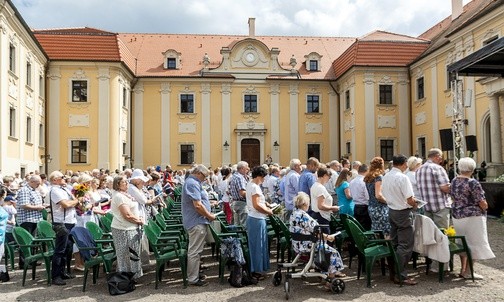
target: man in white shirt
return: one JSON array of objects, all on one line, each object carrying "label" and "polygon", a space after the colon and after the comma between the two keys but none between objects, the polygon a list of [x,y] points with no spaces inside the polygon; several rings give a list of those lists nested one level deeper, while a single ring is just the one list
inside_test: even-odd
[{"label": "man in white shirt", "polygon": [[333,205],[337,205],[337,196],[335,190],[335,184],[339,175],[338,169],[339,163],[337,160],[333,160],[328,164],[329,168],[329,170],[331,173],[330,179],[324,185],[329,193],[333,199]]},{"label": "man in white shirt", "polygon": [[353,161],[352,164],[352,168],[350,172],[351,172],[351,177],[349,182],[350,182],[358,176],[358,171],[359,167],[363,164],[359,161]]},{"label": "man in white shirt", "polygon": [[369,198],[369,194],[364,181],[364,178],[368,171],[368,166],[365,164],[361,164],[358,169],[358,174],[354,180],[350,182],[349,187],[355,206],[354,211],[354,216],[356,219],[362,226],[366,230],[371,230],[371,221],[368,210]]},{"label": "man in white shirt", "polygon": [[[407,168],[407,158],[403,155],[397,155],[393,157],[393,168],[383,177],[382,184],[382,192],[387,202],[389,209],[389,219],[391,226],[391,230],[390,235],[395,247],[399,263],[398,270],[402,277],[404,284],[411,285],[418,284],[415,280],[409,279],[405,268],[411,256],[413,250],[414,238],[411,215],[411,210],[417,208],[411,183],[408,177],[403,173]],[[398,282],[397,278],[394,282]]]}]

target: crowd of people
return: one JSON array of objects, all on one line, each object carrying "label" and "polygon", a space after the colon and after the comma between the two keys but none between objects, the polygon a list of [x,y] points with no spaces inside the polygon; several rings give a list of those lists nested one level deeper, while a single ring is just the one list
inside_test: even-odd
[{"label": "crowd of people", "polygon": [[[136,280],[143,275],[142,267],[149,262],[149,245],[141,227],[165,206],[163,196],[177,185],[181,187],[182,222],[188,237],[187,260],[188,281],[191,286],[207,286],[206,276],[201,272],[201,256],[205,246],[209,224],[216,219],[214,207],[221,207],[228,223],[243,227],[247,232],[250,257],[248,264],[252,277],[263,281],[270,269],[267,220],[277,205],[282,205],[281,219],[289,225],[291,233],[312,234],[317,225],[328,226],[333,214],[344,214],[352,216],[367,230],[378,230],[393,241],[399,261],[399,271],[405,284],[414,285],[416,281],[408,277],[406,268],[413,252],[414,238],[413,221],[416,214],[423,214],[432,219],[437,227],[446,229],[453,224],[458,235],[465,235],[474,260],[483,260],[495,257],[489,245],[486,230],[486,211],[488,207],[481,184],[472,177],[477,165],[471,158],[461,158],[458,163],[459,174],[450,182],[445,168],[441,166],[443,153],[438,149],[431,149],[425,162],[417,157],[394,156],[390,166],[386,169],[384,160],[377,156],[367,163],[334,160],[325,164],[312,157],[304,164],[298,159],[291,159],[287,168],[271,162],[251,169],[247,162],[241,161],[233,165],[212,170],[201,164],[195,164],[188,170],[173,171],[169,165],[163,171],[160,166],[112,172],[100,169],[85,172],[55,171],[48,176],[34,172],[21,179],[19,174],[3,177],[3,184],[0,188],[0,264],[4,253],[4,245],[13,241],[12,228],[19,225],[35,236],[37,223],[43,219],[44,212],[51,211],[50,220],[56,233],[54,255],[52,261],[52,284],[65,285],[65,280],[75,277],[72,271],[68,271],[70,260],[74,259],[73,270],[82,271],[84,266],[78,250],[68,236],[75,226],[84,226],[89,221],[98,222],[98,217],[109,212],[114,216],[111,227],[117,256],[117,271],[133,273]],[[328,273],[331,278],[345,276],[340,251],[327,244],[324,249],[331,254]],[[313,242],[292,241],[295,253],[303,253],[309,251]],[[460,278],[470,278],[466,255],[461,255]],[[7,281],[9,276],[5,265],[0,265],[0,281]],[[323,228],[325,238],[329,243],[336,238]],[[24,258],[20,252],[19,266],[23,267]],[[214,191],[217,200],[210,200]],[[430,269],[434,270],[438,267],[433,264]],[[475,273],[477,279],[484,278]]]}]

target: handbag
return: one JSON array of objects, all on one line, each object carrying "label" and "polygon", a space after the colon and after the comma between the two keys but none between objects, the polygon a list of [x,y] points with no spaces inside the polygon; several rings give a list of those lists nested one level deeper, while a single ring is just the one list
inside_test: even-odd
[{"label": "handbag", "polygon": [[119,295],[134,291],[136,287],[135,288],[135,283],[133,279],[134,273],[132,272],[114,272],[116,273],[111,273],[107,275],[107,282],[110,295]]},{"label": "handbag", "polygon": [[314,262],[317,268],[324,272],[328,272],[328,271],[330,264],[330,253],[327,253],[325,248],[325,244],[322,231],[320,229],[319,233],[319,237],[318,241],[313,243],[313,244],[317,244],[317,250],[315,256]]}]

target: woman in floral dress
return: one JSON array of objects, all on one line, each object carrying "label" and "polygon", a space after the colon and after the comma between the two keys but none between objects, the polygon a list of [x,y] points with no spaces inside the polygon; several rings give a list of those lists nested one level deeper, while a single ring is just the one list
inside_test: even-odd
[{"label": "woman in floral dress", "polygon": [[370,163],[370,169],[364,179],[369,196],[368,212],[371,219],[372,224],[371,226],[372,230],[379,230],[383,231],[385,237],[388,238],[391,228],[389,220],[389,209],[385,199],[382,194],[382,178],[384,171],[384,160],[380,157],[374,157]]}]

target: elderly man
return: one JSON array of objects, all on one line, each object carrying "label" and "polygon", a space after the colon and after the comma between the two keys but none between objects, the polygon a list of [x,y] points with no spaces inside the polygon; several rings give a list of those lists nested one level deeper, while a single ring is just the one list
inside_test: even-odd
[{"label": "elderly man", "polygon": [[339,162],[336,160],[334,160],[329,163],[328,164],[329,169],[328,169],[331,174],[330,178],[324,185],[329,193],[333,199],[333,205],[337,205],[337,197],[335,189],[335,184],[339,175],[338,170]]},{"label": "elderly man", "polygon": [[399,264],[398,272],[401,274],[404,284],[411,285],[417,284],[417,282],[408,278],[405,268],[412,255],[414,241],[411,209],[416,209],[417,205],[414,200],[413,189],[410,180],[403,172],[407,170],[407,158],[403,155],[397,155],[393,157],[393,168],[383,177],[382,184],[382,192],[387,202],[389,209],[389,219],[391,226],[391,230],[390,235],[397,253]]},{"label": "elderly man", "polygon": [[233,212],[234,224],[245,227],[248,214],[246,206],[246,186],[248,181],[248,177],[249,167],[248,163],[244,161],[237,162],[237,170],[233,174],[230,180],[229,184],[230,192],[232,200],[231,205]]},{"label": "elderly man", "polygon": [[440,165],[443,161],[442,150],[435,148],[429,150],[428,155],[428,161],[418,169],[416,173],[417,186],[420,193],[421,199],[427,203],[424,208],[426,216],[430,217],[439,228],[449,228],[450,206],[448,197],[450,192],[450,184],[448,176],[445,169]]},{"label": "elderly man", "polygon": [[182,191],[181,202],[182,200],[182,212],[183,224],[189,236],[188,256],[187,263],[188,281],[190,285],[199,286],[205,286],[209,284],[204,281],[205,276],[199,274],[200,263],[200,259],[205,243],[205,238],[207,234],[208,224],[215,219],[215,215],[211,213],[211,208],[207,193],[202,186],[202,182],[205,181],[209,174],[209,170],[203,165],[198,165],[192,169],[190,174],[185,181]]},{"label": "elderly man", "polygon": [[[41,211],[47,207],[43,205],[43,200],[38,190],[37,190],[41,183],[41,178],[37,175],[32,175],[28,180],[28,185],[24,186],[18,191],[17,200],[17,221],[19,225],[35,236],[36,227],[38,222],[42,220],[42,215]],[[20,249],[19,265],[21,269],[24,265],[24,257]]]},{"label": "elderly man", "polygon": [[354,212],[354,216],[359,223],[363,226],[365,230],[371,230],[371,221],[368,210],[369,198],[369,194],[364,181],[364,178],[368,171],[368,166],[365,164],[361,164],[358,169],[358,175],[349,185],[350,192],[353,199],[355,205]]},{"label": "elderly man", "polygon": [[284,178],[284,194],[285,212],[284,221],[288,221],[293,211],[294,207],[294,198],[299,191],[299,181],[301,170],[301,163],[299,159],[292,159],[289,166],[290,170]]},{"label": "elderly man", "polygon": [[351,175],[350,182],[354,179],[359,175],[358,171],[359,167],[363,164],[359,161],[353,161],[352,164]]},{"label": "elderly man", "polygon": [[76,212],[75,207],[79,202],[77,198],[73,195],[67,185],[63,174],[59,171],[55,171],[50,174],[49,179],[52,185],[49,193],[50,203],[52,211],[53,227],[56,234],[54,253],[52,261],[52,284],[57,285],[66,285],[64,279],[68,279],[74,277],[65,271],[65,267],[71,261],[70,257],[72,249],[72,243],[69,237],[70,232],[76,223]]}]

